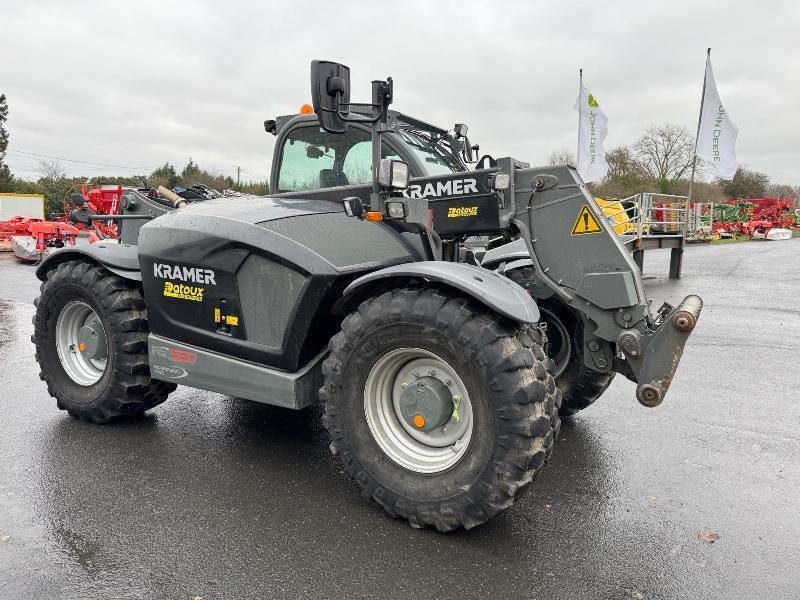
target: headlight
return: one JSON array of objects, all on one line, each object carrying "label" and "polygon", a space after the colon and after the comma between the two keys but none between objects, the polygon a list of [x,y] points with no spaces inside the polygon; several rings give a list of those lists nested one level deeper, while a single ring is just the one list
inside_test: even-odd
[{"label": "headlight", "polygon": [[405,162],[389,159],[381,159],[379,163],[378,172],[378,181],[381,186],[396,189],[403,189],[408,187],[409,175],[408,166]]},{"label": "headlight", "polygon": [[387,201],[386,204],[386,208],[389,218],[396,219],[401,219],[405,217],[405,209],[403,201]]},{"label": "headlight", "polygon": [[510,184],[510,175],[507,173],[498,172],[490,176],[490,187],[496,190],[504,190],[509,188]]}]

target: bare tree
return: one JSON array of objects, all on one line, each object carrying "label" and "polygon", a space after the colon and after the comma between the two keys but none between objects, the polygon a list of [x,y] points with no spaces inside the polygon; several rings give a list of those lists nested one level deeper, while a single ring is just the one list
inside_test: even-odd
[{"label": "bare tree", "polygon": [[[646,174],[654,180],[661,193],[671,193],[671,189],[675,181],[690,174],[694,153],[694,140],[687,128],[673,124],[649,127],[633,146],[637,161]],[[698,168],[701,162],[698,158]]]},{"label": "bare tree", "polygon": [[62,179],[64,176],[64,172],[59,162],[55,160],[51,161],[39,161],[37,168],[41,179],[52,181],[56,181]]},{"label": "bare tree", "polygon": [[560,149],[553,150],[548,161],[548,165],[567,165],[575,167],[577,163],[574,153],[565,147],[561,147]]},{"label": "bare tree", "polygon": [[790,185],[782,184],[775,184],[771,183],[766,188],[766,197],[783,198],[797,198],[797,190]]}]

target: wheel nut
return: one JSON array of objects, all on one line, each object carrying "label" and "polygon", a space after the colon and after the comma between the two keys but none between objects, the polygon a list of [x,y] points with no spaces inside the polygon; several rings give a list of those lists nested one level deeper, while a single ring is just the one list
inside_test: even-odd
[{"label": "wheel nut", "polygon": [[417,379],[421,378],[420,377],[419,373],[415,371],[413,373],[412,371],[412,376]]},{"label": "wheel nut", "polygon": [[449,379],[445,379],[443,383],[445,384],[443,385],[450,386],[452,384],[452,380],[448,378]]},{"label": "wheel nut", "polygon": [[436,374],[434,369],[430,369],[428,372],[429,376],[433,377]]},{"label": "wheel nut", "polygon": [[404,389],[408,387],[409,383],[407,382],[403,382],[401,385],[402,388]]}]

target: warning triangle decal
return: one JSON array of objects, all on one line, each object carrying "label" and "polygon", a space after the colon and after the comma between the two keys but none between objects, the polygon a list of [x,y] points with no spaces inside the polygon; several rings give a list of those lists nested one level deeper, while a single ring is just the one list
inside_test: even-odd
[{"label": "warning triangle decal", "polygon": [[573,235],[581,235],[586,234],[601,233],[602,229],[599,223],[587,205],[583,205],[579,212],[578,216],[570,234]]}]

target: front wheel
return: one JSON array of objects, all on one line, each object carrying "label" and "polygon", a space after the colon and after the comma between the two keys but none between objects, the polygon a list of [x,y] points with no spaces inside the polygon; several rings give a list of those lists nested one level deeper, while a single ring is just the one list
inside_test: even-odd
[{"label": "front wheel", "polygon": [[330,341],[330,355],[322,366],[326,381],[320,395],[325,402],[325,424],[332,436],[332,450],[342,458],[346,472],[358,482],[365,496],[378,502],[390,515],[407,519],[414,526],[433,526],[442,531],[475,527],[510,506],[537,474],[550,455],[559,428],[558,407],[561,397],[549,372],[539,332],[501,317],[471,300],[433,287],[394,290],[366,301],[343,321],[342,331]]}]

